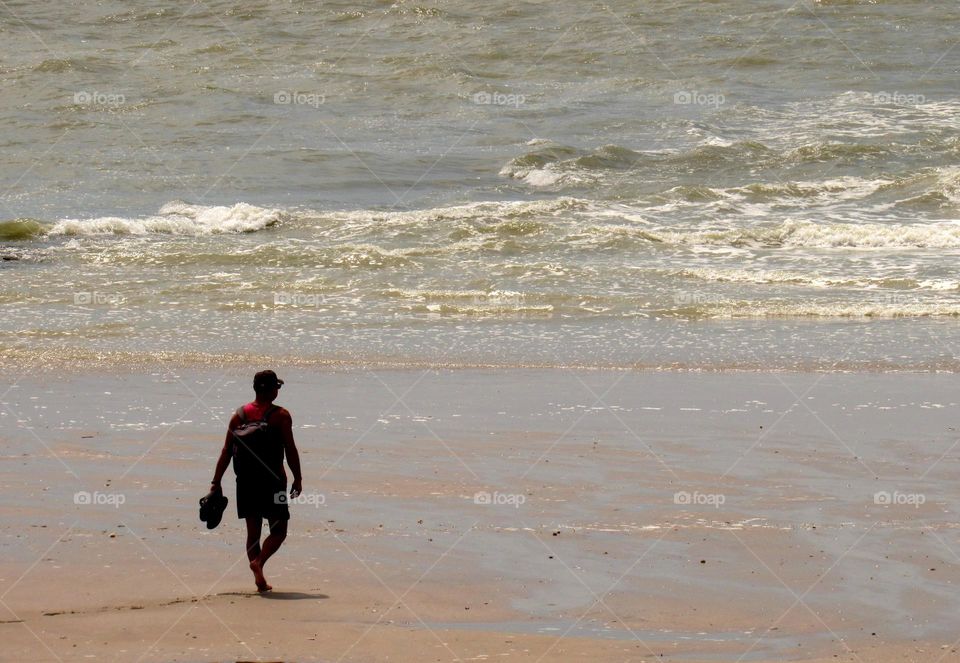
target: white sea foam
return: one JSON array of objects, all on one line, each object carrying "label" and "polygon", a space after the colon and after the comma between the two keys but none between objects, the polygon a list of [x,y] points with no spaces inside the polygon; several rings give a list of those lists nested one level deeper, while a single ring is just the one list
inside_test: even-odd
[{"label": "white sea foam", "polygon": [[817,271],[803,272],[799,271],[738,268],[688,268],[668,273],[671,275],[718,283],[775,284],[810,286],[821,288],[853,288],[876,291],[878,293],[888,292],[890,300],[909,298],[911,290],[948,292],[960,289],[960,281],[952,279],[925,279],[917,280],[907,276],[828,276]]},{"label": "white sea foam", "polygon": [[420,308],[425,311],[436,313],[449,313],[473,315],[501,315],[511,313],[548,313],[554,310],[553,304],[536,301],[534,297],[518,291],[502,290],[485,291],[477,290],[430,290],[392,289],[383,294],[415,303],[414,308]]},{"label": "white sea foam", "polygon": [[316,212],[316,217],[355,224],[367,228],[375,228],[387,225],[418,225],[450,220],[506,220],[539,215],[552,215],[568,210],[584,209],[591,204],[587,201],[571,197],[560,197],[547,200],[521,201],[488,201],[416,210],[389,210],[385,211],[363,210],[340,212]]},{"label": "white sea foam", "polygon": [[951,291],[960,289],[960,281],[949,279],[927,279],[919,282],[918,285],[922,288],[939,291]]},{"label": "white sea foam", "polygon": [[721,318],[777,318],[782,317],[795,318],[799,317],[824,318],[887,318],[910,317],[960,317],[960,303],[938,302],[887,302],[879,299],[874,301],[823,303],[809,302],[783,302],[771,301],[746,303],[742,302],[717,305],[704,312],[706,317]]},{"label": "white sea foam", "polygon": [[668,243],[692,245],[717,245],[787,247],[802,248],[907,249],[939,249],[960,248],[960,222],[954,221],[909,224],[895,223],[886,224],[868,223],[821,223],[802,220],[788,220],[780,224],[706,231],[680,232],[669,231],[651,233],[655,238]]},{"label": "white sea foam", "polygon": [[504,166],[499,172],[500,176],[520,180],[531,186],[538,187],[546,187],[555,185],[559,183],[566,183],[576,178],[573,173],[559,170],[552,162],[541,167],[525,166],[518,166],[511,163]]},{"label": "white sea foam", "polygon": [[960,248],[960,223],[952,222],[941,222],[925,224],[823,224],[804,222],[786,222],[783,231],[783,244],[787,246],[811,247],[898,248]]},{"label": "white sea foam", "polygon": [[528,184],[532,186],[541,187],[551,186],[560,181],[564,174],[556,171],[548,166],[540,169],[535,168],[527,170],[521,179]]},{"label": "white sea foam", "polygon": [[284,212],[278,209],[263,208],[240,202],[232,206],[202,206],[176,201],[164,205],[156,215],[139,218],[117,217],[101,217],[86,219],[63,219],[58,221],[47,231],[48,235],[82,236],[91,235],[145,235],[155,233],[183,235],[206,235],[230,233],[253,232],[272,226],[285,218]]},{"label": "white sea foam", "polygon": [[722,283],[779,284],[788,284],[809,285],[825,287],[832,286],[855,286],[866,287],[868,283],[849,279],[831,279],[797,271],[753,269],[721,268],[688,268],[673,273],[678,276],[694,278],[699,280]]}]

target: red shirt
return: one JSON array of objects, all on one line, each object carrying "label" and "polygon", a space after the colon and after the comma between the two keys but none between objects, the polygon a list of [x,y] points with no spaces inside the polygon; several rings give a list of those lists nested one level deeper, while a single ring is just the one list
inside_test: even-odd
[{"label": "red shirt", "polygon": [[[262,404],[255,401],[242,406],[247,422],[254,422],[262,420],[263,416],[269,408],[275,406],[272,404]],[[279,405],[273,414],[270,415],[272,419],[276,411],[279,411]]]}]

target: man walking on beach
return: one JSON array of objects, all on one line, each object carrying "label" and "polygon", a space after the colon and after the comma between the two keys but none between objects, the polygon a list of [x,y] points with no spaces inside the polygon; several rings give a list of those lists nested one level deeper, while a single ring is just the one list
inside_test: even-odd
[{"label": "man walking on beach", "polygon": [[[232,457],[237,481],[236,498],[238,517],[245,520],[247,529],[246,548],[250,568],[253,573],[258,591],[263,592],[273,589],[264,578],[263,569],[266,562],[279,548],[286,537],[289,512],[286,496],[286,475],[283,463],[285,455],[294,477],[289,496],[295,499],[302,491],[302,480],[299,456],[292,433],[292,417],[286,409],[273,404],[283,383],[271,369],[256,373],[254,377],[255,400],[239,408],[230,420],[224,444],[217,462],[211,489],[220,492],[222,478]],[[261,547],[260,538],[263,519],[268,520],[269,532]]]}]

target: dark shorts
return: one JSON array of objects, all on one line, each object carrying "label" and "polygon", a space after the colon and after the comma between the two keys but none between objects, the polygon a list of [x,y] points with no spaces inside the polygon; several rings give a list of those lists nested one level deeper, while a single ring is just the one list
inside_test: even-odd
[{"label": "dark shorts", "polygon": [[283,520],[289,520],[290,516],[287,501],[288,497],[286,483],[243,481],[238,478],[237,483],[236,500],[238,516],[241,519],[256,517],[264,518],[270,521]]}]

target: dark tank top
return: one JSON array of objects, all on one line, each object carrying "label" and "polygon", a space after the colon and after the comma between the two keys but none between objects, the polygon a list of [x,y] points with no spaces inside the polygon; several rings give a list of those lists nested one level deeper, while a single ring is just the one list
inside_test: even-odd
[{"label": "dark tank top", "polygon": [[269,426],[269,443],[265,448],[259,449],[257,455],[269,471],[264,468],[258,473],[262,481],[272,482],[277,481],[286,483],[286,476],[284,466],[284,448],[283,439],[278,426],[274,422],[281,407],[271,404],[262,404],[255,401],[243,405],[243,410],[246,422],[255,422],[261,420],[268,409],[275,408],[267,422]]}]

